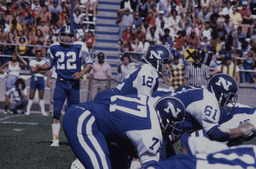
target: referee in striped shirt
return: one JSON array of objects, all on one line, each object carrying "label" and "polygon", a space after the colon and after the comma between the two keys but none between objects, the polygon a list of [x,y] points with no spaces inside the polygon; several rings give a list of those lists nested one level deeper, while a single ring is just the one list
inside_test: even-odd
[{"label": "referee in striped shirt", "polygon": [[186,67],[184,78],[184,85],[189,85],[193,86],[197,88],[200,88],[207,85],[209,81],[210,77],[208,66],[202,63],[201,64],[202,59],[202,55],[198,51],[194,51],[196,52],[193,52],[192,56],[194,60],[195,61],[187,66]]}]

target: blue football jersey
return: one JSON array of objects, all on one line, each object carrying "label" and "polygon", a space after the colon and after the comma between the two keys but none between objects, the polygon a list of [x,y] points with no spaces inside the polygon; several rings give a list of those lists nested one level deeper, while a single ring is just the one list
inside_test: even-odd
[{"label": "blue football jersey", "polygon": [[47,58],[46,62],[50,67],[55,66],[57,75],[65,79],[69,80],[73,79],[72,75],[77,72],[81,72],[81,69],[82,65],[89,64],[93,64],[93,62],[86,46],[83,42],[76,41],[69,47],[65,48],[61,46],[59,42],[53,43],[49,48],[47,52]]},{"label": "blue football jersey", "polygon": [[[159,161],[159,151],[163,142],[163,137],[157,115],[153,106],[159,98],[154,98],[143,95],[134,94],[134,95],[121,96],[121,95],[112,96],[109,100],[88,102],[72,106],[66,113],[63,119],[63,127],[71,145],[79,159],[85,166],[87,168],[92,168],[96,167],[90,164],[97,159],[94,158],[99,156],[103,150],[104,154],[108,154],[106,142],[114,142],[128,145],[124,147],[135,148],[141,163],[145,163],[149,161]],[[102,157],[99,161],[101,167],[104,161],[109,161],[107,157]],[[81,127],[82,134],[77,130]],[[90,140],[94,140],[91,145]],[[93,152],[92,154],[88,154],[87,152]],[[97,135],[102,134],[102,137]],[[71,120],[73,119],[79,119],[77,120]],[[78,139],[82,137],[84,139]],[[103,158],[108,160],[102,160]],[[101,161],[103,161],[101,165]]]}]

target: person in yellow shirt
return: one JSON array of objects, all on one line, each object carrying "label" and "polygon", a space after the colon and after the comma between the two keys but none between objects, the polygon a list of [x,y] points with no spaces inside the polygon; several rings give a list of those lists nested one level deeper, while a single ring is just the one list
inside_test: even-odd
[{"label": "person in yellow shirt", "polygon": [[240,13],[238,11],[237,13],[237,8],[235,5],[233,8],[233,12],[229,14],[230,18],[230,19],[233,23],[234,24],[234,28],[235,30],[239,27],[242,22],[242,17]]},{"label": "person in yellow shirt", "polygon": [[12,24],[10,24],[10,31],[12,31],[15,27],[19,32],[22,31],[22,26],[19,24],[18,24],[16,19],[13,19],[12,22]]}]

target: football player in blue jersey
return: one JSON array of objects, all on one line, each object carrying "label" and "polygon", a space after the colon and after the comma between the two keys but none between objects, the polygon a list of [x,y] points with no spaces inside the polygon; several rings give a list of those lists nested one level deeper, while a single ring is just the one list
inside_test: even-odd
[{"label": "football player in blue jersey", "polygon": [[182,136],[183,149],[183,153],[173,156],[165,160],[163,160],[150,166],[145,167],[142,169],[203,169],[232,169],[236,168],[239,169],[243,169],[256,168],[256,145],[245,145],[229,147],[222,143],[210,140],[206,137],[200,137],[190,136],[186,134]]},{"label": "football player in blue jersey", "polygon": [[171,63],[170,62],[172,56],[170,52],[165,46],[161,45],[156,45],[150,48],[149,48],[146,55],[143,59],[144,60],[146,64],[144,64],[136,69],[127,76],[125,78],[117,87],[112,89],[103,91],[105,93],[105,97],[103,97],[100,94],[101,98],[96,96],[95,100],[102,100],[107,99],[112,95],[116,95],[137,94],[142,94],[147,96],[151,96],[158,87],[159,83],[159,74],[165,74],[170,72],[168,67],[163,64]]},{"label": "football player in blue jersey", "polygon": [[[253,125],[249,123],[243,123],[236,127],[232,128],[227,128],[220,126],[219,122],[221,113],[219,108],[225,108],[227,104],[235,103],[232,101],[236,100],[238,87],[235,80],[230,76],[226,74],[215,74],[210,80],[208,84],[207,88],[195,89],[189,89],[185,91],[171,94],[176,97],[182,101],[185,106],[186,110],[185,119],[183,125],[183,131],[192,131],[198,129],[205,129],[210,139],[220,141],[227,141],[247,134],[253,131]],[[231,110],[225,109],[225,113]],[[232,105],[231,109],[236,105]],[[171,139],[172,141],[175,139]]]},{"label": "football player in blue jersey", "polygon": [[[184,105],[176,98],[171,96],[160,98],[149,97],[144,95],[133,94],[124,96],[120,95],[115,95],[110,98],[110,100],[87,102],[81,104],[75,105],[68,109],[63,118],[63,128],[70,144],[74,152],[86,169],[105,168],[112,168],[110,163],[116,160],[110,160],[111,156],[108,145],[113,142],[123,147],[129,155],[138,157],[143,167],[159,161],[159,152],[161,147],[164,143],[164,137],[170,134],[173,130],[177,122],[183,121],[185,112]],[[121,161],[116,162],[121,163]]]},{"label": "football player in blue jersey", "polygon": [[[67,108],[71,108],[71,105],[80,103],[80,79],[85,73],[89,72],[91,68],[93,63],[92,59],[84,42],[76,41],[74,43],[75,33],[74,29],[67,25],[62,27],[59,32],[60,42],[53,43],[49,48],[47,52],[47,57],[46,64],[41,66],[37,64],[37,69],[40,70],[50,69],[53,65],[56,69],[56,72],[58,76],[56,83],[56,86],[54,92],[54,107],[52,121],[53,142],[50,146],[59,146],[59,138],[60,122],[61,110],[67,97]],[[83,70],[81,69],[82,65],[86,65]]]}]

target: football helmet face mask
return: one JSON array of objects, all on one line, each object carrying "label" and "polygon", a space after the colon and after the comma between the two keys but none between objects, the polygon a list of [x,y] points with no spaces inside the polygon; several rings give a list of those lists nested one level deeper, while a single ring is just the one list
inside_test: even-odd
[{"label": "football helmet face mask", "polygon": [[65,46],[64,47],[72,45],[74,41],[75,37],[75,30],[73,28],[68,25],[64,26],[60,29],[59,34],[60,41],[61,45]]},{"label": "football helmet face mask", "polygon": [[160,124],[163,134],[168,135],[174,134],[173,133],[173,132],[181,129],[176,129],[176,127],[177,123],[182,122],[183,122],[185,113],[185,108],[182,102],[178,99],[174,97],[168,96],[170,97],[163,97],[157,101],[154,107],[158,116]]},{"label": "football helmet face mask", "polygon": [[[226,74],[220,73],[215,75],[209,80],[207,87],[207,88],[210,92],[214,93],[219,103],[221,109],[222,107],[227,115],[228,114],[232,111],[235,106],[237,100],[238,92],[238,87],[236,82],[235,79],[228,75]],[[230,104],[229,105],[229,106],[226,105]]]},{"label": "football helmet face mask", "polygon": [[171,57],[172,57],[171,53],[165,46],[161,45],[156,45],[154,46],[149,48],[145,57],[144,58],[145,62],[151,65],[156,69],[158,73],[166,75],[169,75],[170,73],[170,65]]}]

